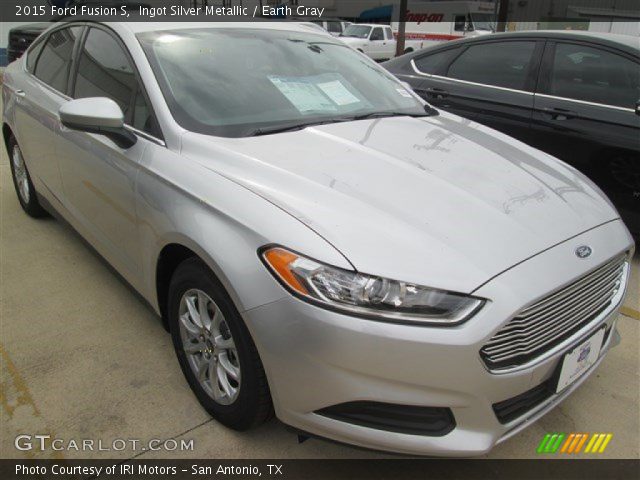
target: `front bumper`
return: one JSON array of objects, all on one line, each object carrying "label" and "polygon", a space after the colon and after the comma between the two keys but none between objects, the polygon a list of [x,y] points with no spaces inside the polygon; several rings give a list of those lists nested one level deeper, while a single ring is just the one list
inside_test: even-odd
[{"label": "front bumper", "polygon": [[[515,434],[558,404],[585,380],[603,359],[608,349],[618,341],[615,323],[620,303],[599,316],[578,332],[524,368],[496,373],[489,372],[478,353],[485,342],[521,309],[559,287],[569,283],[618,254],[632,249],[632,241],[623,224],[617,220],[556,246],[506,271],[475,291],[474,295],[489,299],[488,305],[471,320],[457,327],[441,328],[400,325],[351,317],[315,307],[290,296],[243,313],[256,342],[268,377],[277,416],[289,426],[327,438],[364,447],[408,454],[466,456],[486,453],[496,444]],[[441,436],[410,434],[348,423],[315,413],[328,407],[358,401],[380,402],[385,404],[450,408],[455,420],[455,428]],[[552,394],[523,414],[506,423],[500,423],[493,409],[493,405],[526,392],[550,379],[554,374],[564,354],[604,325],[609,329],[600,356],[595,365],[574,383],[558,394]],[[573,254],[577,245],[589,244],[594,252],[588,260],[579,259]]]}]

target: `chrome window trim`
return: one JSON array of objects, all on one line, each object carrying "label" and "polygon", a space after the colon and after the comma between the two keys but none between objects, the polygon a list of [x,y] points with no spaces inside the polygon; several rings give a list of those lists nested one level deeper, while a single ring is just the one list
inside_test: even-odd
[{"label": "chrome window trim", "polygon": [[147,133],[137,129],[127,124],[124,124],[124,128],[129,131],[141,137],[158,145],[166,148],[166,143],[165,141]]},{"label": "chrome window trim", "polygon": [[544,98],[567,101],[585,105],[606,108],[621,111],[633,113],[635,114],[635,110],[631,108],[622,107],[611,105],[581,100],[565,97],[561,97],[545,94],[532,92],[504,87],[497,86],[462,80],[438,75],[428,74],[420,71],[417,67],[414,59],[411,59],[410,63],[415,73],[421,76],[446,80],[459,83],[490,88],[517,93],[539,96]]},{"label": "chrome window trim", "polygon": [[590,106],[602,107],[605,108],[634,113],[635,115],[635,110],[630,108],[622,107],[611,105],[594,102],[585,101],[585,100],[574,99],[566,97],[562,97],[539,93],[534,94],[540,97],[551,99],[573,102]]},{"label": "chrome window trim", "polygon": [[[124,124],[124,128],[133,133],[137,135],[161,146],[166,148],[166,143],[165,141],[145,132],[139,130],[128,124]],[[52,92],[58,95],[62,98],[68,102],[74,99],[66,95],[47,84],[36,76],[25,70],[25,73],[34,79],[42,86]]]},{"label": "chrome window trim", "polygon": [[511,88],[492,85],[468,81],[454,78],[431,74],[428,74],[420,71],[415,64],[414,58],[410,62],[410,63],[415,72],[419,75],[431,78],[442,79],[464,84],[475,86],[479,86],[484,87],[515,93],[519,93],[528,95],[533,97],[534,92],[516,89],[511,89]]},{"label": "chrome window trim", "polygon": [[[26,62],[22,61],[22,69],[25,74],[30,78],[36,81],[38,84],[47,89],[51,92],[58,95],[63,99],[67,101],[73,100],[73,98],[59,91],[46,83],[37,77],[26,69]],[[141,137],[158,145],[166,148],[166,142],[163,140],[152,135],[137,129],[132,126],[128,124],[124,124],[124,128],[140,137]]]}]

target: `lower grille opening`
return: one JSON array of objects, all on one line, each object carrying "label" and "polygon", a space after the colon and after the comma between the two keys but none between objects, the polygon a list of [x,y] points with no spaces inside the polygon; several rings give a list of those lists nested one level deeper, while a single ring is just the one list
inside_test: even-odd
[{"label": "lower grille opening", "polygon": [[443,407],[424,407],[400,405],[366,401],[358,401],[345,403],[324,408],[313,413],[337,420],[374,429],[407,434],[430,436],[444,436],[453,430],[456,426],[454,417],[451,409]]},{"label": "lower grille opening", "polygon": [[493,409],[500,423],[505,424],[510,422],[523,415],[543,402],[553,395],[556,380],[554,376],[553,378],[546,381],[530,390],[509,399],[493,404]]},{"label": "lower grille opening", "polygon": [[[551,377],[539,385],[523,393],[509,399],[496,403],[492,405],[495,414],[501,424],[506,424],[525,414],[555,394],[556,388],[560,374],[560,370],[563,362],[561,358]],[[607,343],[612,330],[611,326],[607,326],[601,347],[604,347]]]}]

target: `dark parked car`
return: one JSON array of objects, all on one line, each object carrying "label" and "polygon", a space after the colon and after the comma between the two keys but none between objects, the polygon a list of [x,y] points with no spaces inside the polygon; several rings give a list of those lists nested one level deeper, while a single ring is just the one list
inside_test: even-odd
[{"label": "dark parked car", "polygon": [[[35,39],[44,31],[51,26],[51,22],[39,22],[15,27],[9,31],[7,55],[9,64],[22,56],[22,55]],[[125,0],[52,0],[42,0],[42,4],[50,5],[52,4],[58,7],[69,6],[67,7],[86,5],[119,6],[124,5],[133,10],[137,9],[140,6],[148,6],[148,4],[141,2]],[[54,22],[61,21],[67,17],[58,17],[51,20]]]},{"label": "dark parked car", "polygon": [[585,32],[534,31],[499,34],[449,42],[390,60],[383,65],[402,80],[408,82],[416,92],[433,105],[495,128],[574,165],[589,175],[609,194],[630,228],[638,236],[640,228],[640,41],[637,37]]}]

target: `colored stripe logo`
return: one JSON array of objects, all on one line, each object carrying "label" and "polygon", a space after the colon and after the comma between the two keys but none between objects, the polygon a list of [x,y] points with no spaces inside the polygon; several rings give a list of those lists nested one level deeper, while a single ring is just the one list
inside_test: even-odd
[{"label": "colored stripe logo", "polygon": [[568,434],[562,433],[549,433],[544,436],[537,449],[537,454],[553,454],[557,453],[566,454],[577,454],[581,453],[590,454],[599,454],[604,452],[613,436],[611,433],[595,433],[591,434],[585,433],[572,433]]}]

